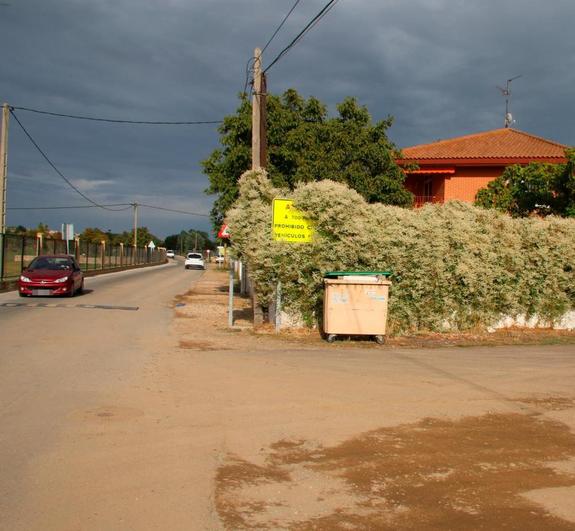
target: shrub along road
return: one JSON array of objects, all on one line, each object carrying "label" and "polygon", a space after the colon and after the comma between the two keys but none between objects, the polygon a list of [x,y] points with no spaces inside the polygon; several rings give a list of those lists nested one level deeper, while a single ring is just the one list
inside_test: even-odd
[{"label": "shrub along road", "polygon": [[[462,528],[575,529],[575,516],[571,502],[575,494],[575,348],[573,344],[425,349],[346,342],[328,345],[312,337],[254,335],[247,327],[246,301],[240,301],[237,329],[227,330],[225,271],[185,272],[182,267],[165,266],[148,273],[130,273],[131,280],[97,288],[77,302],[139,307],[137,311],[77,308],[1,306],[2,349],[0,383],[2,434],[0,441],[0,528],[13,530],[80,529],[413,529]],[[16,300],[13,295],[3,294],[0,303]]]}]

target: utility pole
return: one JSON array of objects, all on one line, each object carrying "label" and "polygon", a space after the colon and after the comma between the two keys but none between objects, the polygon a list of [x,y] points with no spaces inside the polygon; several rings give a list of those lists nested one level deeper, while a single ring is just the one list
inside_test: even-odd
[{"label": "utility pole", "polygon": [[137,240],[138,220],[138,203],[132,203],[133,210],[134,226],[134,232],[133,230],[134,236],[133,247],[137,249]]},{"label": "utility pole", "polygon": [[4,277],[4,255],[6,223],[6,201],[7,179],[8,136],[9,108],[8,104],[4,103],[2,110],[2,120],[0,134],[0,215],[0,279]]},{"label": "utility pole", "polygon": [[[256,170],[265,168],[267,159],[267,138],[266,115],[266,85],[265,74],[262,73],[261,54],[261,50],[257,47],[254,51],[254,68],[252,110],[252,170]],[[252,285],[251,293],[254,325],[263,324],[263,310],[261,306],[257,301],[257,297]],[[230,323],[234,320],[230,317]]]},{"label": "utility pole", "polygon": [[252,104],[252,170],[265,168],[267,157],[267,138],[266,115],[266,99],[267,93],[266,80],[261,68],[261,50],[257,47],[254,52],[254,80]]}]

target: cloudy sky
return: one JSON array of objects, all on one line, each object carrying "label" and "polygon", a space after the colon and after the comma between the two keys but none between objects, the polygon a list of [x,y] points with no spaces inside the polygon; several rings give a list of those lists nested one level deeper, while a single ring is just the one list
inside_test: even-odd
[{"label": "cloudy sky", "polygon": [[[400,147],[502,127],[506,102],[497,88],[513,76],[511,108],[518,129],[569,145],[575,144],[575,42],[573,38],[574,0],[341,0],[268,74],[268,91],[278,94],[293,86],[305,97],[313,95],[329,105],[331,112],[345,96],[354,96],[369,109],[374,120],[395,116],[389,137]],[[0,100],[13,106],[114,119],[154,121],[212,121],[234,112],[245,81],[245,67],[256,46],[263,47],[296,0],[1,0],[0,5]],[[58,169],[83,193],[98,203],[142,203],[208,215],[213,198],[203,193],[208,184],[199,164],[218,146],[217,125],[139,126],[72,120],[16,110],[16,116]],[[57,229],[62,222],[73,222],[77,231],[91,225],[118,232],[132,227],[132,211],[111,212],[95,208],[76,210],[16,210],[23,207],[90,205],[47,164],[12,117],[10,122],[7,201],[9,225],[35,226],[42,221]],[[140,222],[160,237],[191,228],[210,230],[209,218],[140,208]],[[301,0],[265,53],[265,67],[328,1]]]}]

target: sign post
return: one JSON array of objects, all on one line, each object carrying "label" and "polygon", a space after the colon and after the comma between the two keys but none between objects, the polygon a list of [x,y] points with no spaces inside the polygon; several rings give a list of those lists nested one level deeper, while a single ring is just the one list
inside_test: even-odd
[{"label": "sign post", "polygon": [[74,225],[72,224],[71,224],[66,223],[62,224],[61,229],[62,239],[66,241],[66,253],[70,255],[70,247],[69,243],[70,241],[75,239],[74,234]]}]

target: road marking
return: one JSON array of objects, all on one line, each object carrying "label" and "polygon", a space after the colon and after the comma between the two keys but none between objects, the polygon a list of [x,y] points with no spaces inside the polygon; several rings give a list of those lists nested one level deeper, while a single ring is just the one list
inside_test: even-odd
[{"label": "road marking", "polygon": [[48,303],[36,303],[14,302],[9,302],[5,303],[0,303],[0,307],[22,307],[45,308],[76,308],[93,309],[116,310],[137,311],[140,307],[127,306],[105,305],[79,304]]}]

